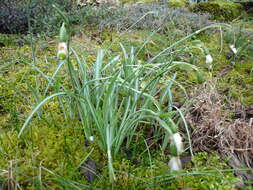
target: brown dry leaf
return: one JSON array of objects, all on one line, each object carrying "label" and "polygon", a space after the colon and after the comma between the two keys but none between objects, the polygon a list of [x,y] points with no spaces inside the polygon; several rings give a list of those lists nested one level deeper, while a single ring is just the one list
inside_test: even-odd
[{"label": "brown dry leaf", "polygon": [[224,68],[220,71],[220,76],[222,76],[229,72],[234,68],[230,66],[228,66]]}]

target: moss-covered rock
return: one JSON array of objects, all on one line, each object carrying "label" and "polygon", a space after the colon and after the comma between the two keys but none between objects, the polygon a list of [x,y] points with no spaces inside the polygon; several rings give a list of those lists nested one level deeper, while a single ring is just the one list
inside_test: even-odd
[{"label": "moss-covered rock", "polygon": [[243,6],[244,10],[246,10],[246,12],[251,13],[249,12],[253,12],[253,1],[251,0],[234,0],[234,2],[239,3]]},{"label": "moss-covered rock", "polygon": [[185,0],[169,0],[168,3],[169,7],[184,7],[186,5],[187,1]]},{"label": "moss-covered rock", "polygon": [[194,5],[190,8],[195,12],[201,12],[210,13],[213,17],[213,19],[226,20],[232,20],[239,16],[240,16],[242,9],[243,11],[243,7],[241,4],[235,3],[228,1],[217,0],[213,1],[207,2],[202,2]]}]

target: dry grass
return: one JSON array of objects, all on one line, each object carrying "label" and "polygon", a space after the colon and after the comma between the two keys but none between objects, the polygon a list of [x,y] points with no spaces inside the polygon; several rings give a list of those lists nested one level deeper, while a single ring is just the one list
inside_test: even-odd
[{"label": "dry grass", "polygon": [[[222,157],[229,157],[229,163],[231,167],[236,168],[248,168],[252,169],[253,167],[253,133],[252,126],[248,123],[241,119],[237,119],[227,127],[224,130],[219,140],[219,144],[218,149]],[[253,171],[246,171],[240,170],[235,172],[237,175],[242,177],[247,180],[253,181]]]},{"label": "dry grass", "polygon": [[228,125],[228,121],[226,121],[227,114],[222,110],[224,106],[222,102],[222,97],[217,91],[215,84],[205,83],[202,88],[198,89],[194,93],[194,102],[189,112],[186,117],[190,124],[193,128],[192,135],[192,142],[194,152],[201,151],[206,151],[208,152],[217,149],[219,145],[219,140],[221,136],[224,129],[224,126]]},{"label": "dry grass", "polygon": [[[252,121],[250,109],[237,102],[232,104],[224,103],[226,98],[220,94],[217,90],[215,83],[208,82],[194,92],[195,98],[190,110],[186,117],[190,124],[193,128],[192,133],[192,141],[193,151],[208,151],[206,152],[216,151],[224,158],[230,158],[229,163],[234,169],[243,168],[253,168],[253,136]],[[252,172],[239,170],[235,173],[239,175],[245,179],[253,181],[253,177]]]}]

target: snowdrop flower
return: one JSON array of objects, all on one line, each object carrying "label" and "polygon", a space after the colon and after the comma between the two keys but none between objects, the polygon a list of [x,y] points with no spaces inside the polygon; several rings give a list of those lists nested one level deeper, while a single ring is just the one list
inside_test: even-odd
[{"label": "snowdrop flower", "polygon": [[58,59],[63,60],[65,60],[67,58],[68,54],[68,44],[67,46],[68,39],[69,39],[67,30],[65,26],[65,23],[62,23],[62,25],[60,29],[59,40],[60,41],[58,45],[58,51],[57,55]]},{"label": "snowdrop flower", "polygon": [[209,54],[207,54],[206,57],[206,64],[211,64],[213,61],[213,59],[211,55]]},{"label": "snowdrop flower", "polygon": [[170,169],[174,171],[182,169],[182,166],[181,161],[179,157],[172,157],[169,162],[168,165],[170,168]]},{"label": "snowdrop flower", "polygon": [[179,133],[174,133],[171,137],[171,139],[172,143],[171,141],[172,146],[175,146],[177,154],[177,155],[181,154],[184,150],[183,145],[182,138]]},{"label": "snowdrop flower", "polygon": [[65,60],[67,58],[68,52],[67,43],[65,42],[60,42],[58,46],[58,51],[57,55],[58,59],[63,60]]},{"label": "snowdrop flower", "polygon": [[233,44],[229,45],[229,46],[231,50],[234,54],[237,54],[237,49],[236,49],[234,44]]},{"label": "snowdrop flower", "polygon": [[89,140],[93,142],[94,140],[94,136],[91,136],[90,135]]}]

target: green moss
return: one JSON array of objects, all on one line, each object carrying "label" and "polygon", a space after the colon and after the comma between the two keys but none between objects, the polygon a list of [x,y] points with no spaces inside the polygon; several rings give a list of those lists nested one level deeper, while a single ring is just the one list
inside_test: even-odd
[{"label": "green moss", "polygon": [[240,4],[229,1],[215,0],[216,1],[202,2],[194,5],[190,8],[195,12],[201,12],[210,13],[213,17],[213,19],[226,20],[232,20],[238,17],[242,12],[243,7]]},{"label": "green moss", "polygon": [[192,164],[188,165],[189,169],[188,171],[189,173],[182,177],[179,177],[175,179],[177,180],[173,182],[173,186],[178,187],[182,189],[186,188],[195,189],[200,189],[207,190],[214,189],[225,190],[229,190],[236,189],[236,185],[238,184],[239,180],[233,175],[233,171],[228,169],[229,168],[225,161],[218,157],[217,155],[213,154],[210,155],[206,153],[198,153],[194,158],[192,161]]},{"label": "green moss", "polygon": [[[196,154],[191,164],[184,170],[177,172],[171,172],[167,165],[170,158],[168,154],[163,154],[158,150],[150,147],[151,158],[148,153],[147,148],[143,143],[146,139],[143,130],[138,131],[138,135],[144,136],[130,146],[133,158],[128,160],[122,149],[113,164],[118,180],[112,185],[109,180],[106,155],[102,153],[95,142],[89,147],[84,147],[84,136],[79,121],[65,122],[57,101],[53,101],[43,107],[44,111],[41,121],[36,114],[30,125],[30,130],[25,131],[24,135],[18,140],[16,131],[20,128],[32,107],[19,97],[15,90],[7,85],[0,85],[0,92],[0,132],[0,168],[7,171],[12,160],[13,175],[23,189],[42,189],[39,184],[51,189],[74,189],[70,184],[70,180],[80,183],[88,185],[87,180],[78,169],[80,165],[92,150],[90,157],[97,163],[100,172],[91,186],[102,189],[162,189],[219,189],[223,190],[234,189],[238,180],[234,176],[224,160],[221,160],[218,156],[205,153]],[[201,68],[201,72],[206,78],[215,76],[219,78],[219,86],[221,90],[229,89],[228,94],[236,99],[243,99],[244,102],[253,103],[252,85],[252,62],[250,56],[236,62],[231,71],[222,75],[220,74],[223,69],[230,65],[230,60],[226,59],[227,44],[224,44],[224,50],[220,52],[218,33],[212,33],[212,35],[198,35],[208,48],[214,59],[213,69],[210,73],[205,67],[205,56],[198,50],[187,50],[187,45],[180,48],[185,49],[175,60],[189,62]],[[27,85],[36,86],[41,93],[47,83],[29,65],[25,64],[31,62],[31,48],[25,46],[21,48],[4,49],[0,62],[12,62],[12,65],[0,73],[1,77],[20,90],[35,103],[35,99]],[[118,35],[114,33],[110,36],[108,30],[102,37],[104,47],[112,45],[109,53],[118,55],[121,50],[118,42],[122,43],[129,50],[133,45],[137,53],[139,47],[144,48],[139,52],[139,61],[142,63],[156,55],[164,47],[168,47],[176,39],[169,33],[172,29],[168,27],[168,34],[157,33],[142,47],[143,43],[152,32],[146,31],[135,31],[129,34]],[[36,66],[48,76],[52,76],[52,71],[57,65],[55,59],[55,45],[50,48],[36,50],[37,58]],[[177,79],[183,86],[191,89],[199,83],[203,83],[203,78],[194,71],[181,68],[174,70],[164,80],[165,85],[174,72],[178,72]],[[185,100],[181,89],[177,87],[173,94],[180,101]],[[55,78],[62,83],[68,81],[63,69],[60,78]],[[94,62],[95,55],[90,55],[89,51],[86,61],[90,64]],[[82,45],[78,50],[79,54],[88,43],[81,41]],[[42,166],[60,176],[53,175],[44,169],[40,174]],[[111,36],[118,41],[113,45],[110,40]],[[0,176],[0,181],[6,181],[6,176]],[[164,60],[168,60],[169,54],[165,54]],[[81,39],[76,39],[75,43],[79,43]],[[14,119],[22,118],[21,122]],[[38,181],[41,173],[41,182]],[[80,189],[85,189],[80,184]],[[175,47],[180,50],[179,46]]]},{"label": "green moss", "polygon": [[[80,164],[82,164],[89,153],[91,153],[89,158],[94,159],[98,163],[104,165],[99,150],[92,145],[90,147],[86,147],[84,142],[85,138],[82,134],[82,129],[78,128],[67,128],[63,123],[61,128],[55,127],[47,127],[40,121],[41,128],[33,124],[30,134],[23,135],[21,138],[17,138],[17,133],[14,131],[10,131],[0,135],[0,145],[1,149],[0,154],[0,168],[7,170],[10,165],[10,162],[12,162],[13,177],[22,188],[29,189],[34,185],[34,181],[40,174],[42,166],[66,178],[78,181],[86,181],[84,177],[79,171]],[[50,189],[60,189],[56,182],[52,182],[52,176],[44,170],[42,172],[42,178],[43,184],[49,184]],[[3,181],[8,179],[4,178]]]},{"label": "green moss", "polygon": [[[211,76],[211,80],[217,80],[217,87],[221,94],[225,95],[230,100],[236,101],[240,100],[244,104],[253,104],[253,96],[252,87],[253,81],[252,77],[253,75],[252,71],[253,65],[253,60],[251,54],[251,48],[252,44],[251,41],[247,48],[242,48],[248,41],[250,37],[245,34],[249,34],[250,30],[242,32],[234,30],[238,25],[234,25],[232,29],[232,33],[235,37],[235,41],[233,38],[229,41],[224,40],[225,37],[221,39],[224,39],[222,47],[220,46],[221,42],[220,35],[219,33],[214,33],[211,35],[203,35],[198,37],[205,45],[209,50],[213,58],[212,68],[211,73],[205,73],[210,76]],[[240,55],[228,57],[231,53],[229,46],[232,42],[236,41],[236,47]],[[199,56],[195,53],[197,57],[198,67],[205,69],[205,62],[203,54]],[[225,31],[223,36],[227,36],[227,31]],[[237,23],[240,25],[242,23]],[[246,26],[249,28],[251,26]]]},{"label": "green moss", "polygon": [[[194,156],[194,158],[191,163],[187,166],[185,170],[174,172],[170,171],[165,160],[158,157],[164,157],[169,160],[168,156],[164,155],[162,156],[157,154],[151,158],[151,163],[145,165],[141,164],[136,165],[125,159],[118,160],[114,162],[114,166],[117,173],[118,180],[116,182],[113,186],[116,189],[120,189],[125,190],[130,189],[136,189],[140,190],[149,189],[159,190],[166,189],[170,190],[185,189],[199,189],[208,190],[212,189],[225,190],[231,190],[236,189],[239,179],[234,176],[232,170],[228,166],[226,162],[214,154],[199,153]],[[105,181],[102,186],[97,186],[103,189],[112,189],[109,183]],[[107,176],[107,170],[104,170],[103,176]]]},{"label": "green moss", "polygon": [[187,2],[186,0],[169,0],[168,4],[170,8],[171,7],[185,7]]},{"label": "green moss", "polygon": [[6,34],[1,34],[0,32],[0,43],[4,44],[6,46],[14,46],[19,38],[22,36],[19,35],[13,35],[15,34],[10,35]]},{"label": "green moss", "polygon": [[123,0],[119,1],[122,2],[124,4],[128,4],[141,3],[152,3],[156,1],[153,0]]}]

